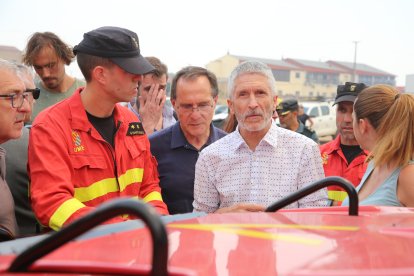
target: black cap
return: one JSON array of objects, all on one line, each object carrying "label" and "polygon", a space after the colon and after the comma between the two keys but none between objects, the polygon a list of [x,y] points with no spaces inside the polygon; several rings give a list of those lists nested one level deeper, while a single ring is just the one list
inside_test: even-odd
[{"label": "black cap", "polygon": [[127,29],[116,27],[102,27],[83,34],[83,39],[73,50],[74,54],[81,53],[107,58],[126,71],[133,74],[145,74],[154,70],[154,68],[140,53],[139,41],[137,34]]},{"label": "black cap", "polygon": [[345,85],[338,85],[337,90],[337,94],[335,100],[334,105],[340,102],[348,101],[350,102],[354,102],[360,92],[367,87],[364,83],[360,83],[346,82]]},{"label": "black cap", "polygon": [[298,109],[298,101],[295,99],[289,99],[281,102],[279,104],[276,109],[277,113],[280,115],[285,115],[292,111],[297,111]]}]

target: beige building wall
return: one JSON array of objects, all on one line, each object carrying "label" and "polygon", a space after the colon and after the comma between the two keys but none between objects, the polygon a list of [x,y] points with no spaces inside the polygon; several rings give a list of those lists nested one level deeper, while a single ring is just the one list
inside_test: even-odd
[{"label": "beige building wall", "polygon": [[[307,72],[299,69],[292,69],[290,72],[290,81],[286,82],[280,81],[276,81],[276,92],[280,98],[289,97],[293,96],[298,98],[323,96],[332,98],[336,96],[337,84],[327,84],[309,83],[306,78]],[[231,72],[240,62],[237,56],[233,56],[228,54],[207,64],[206,68],[214,73],[218,77],[219,93],[219,103],[225,103],[227,98],[227,80]],[[352,80],[352,74],[344,72],[339,74],[338,81],[342,84]]]}]

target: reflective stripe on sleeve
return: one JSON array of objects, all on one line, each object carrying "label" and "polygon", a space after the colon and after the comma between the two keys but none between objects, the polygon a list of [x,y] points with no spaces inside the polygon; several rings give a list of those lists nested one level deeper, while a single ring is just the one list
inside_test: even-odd
[{"label": "reflective stripe on sleeve", "polygon": [[162,201],[162,197],[160,193],[155,191],[153,191],[143,198],[143,201],[147,203],[151,201],[158,200],[158,201]]},{"label": "reflective stripe on sleeve", "polygon": [[118,178],[119,186],[115,178],[110,178],[104,179],[94,183],[87,187],[81,187],[75,188],[74,197],[81,202],[86,202],[100,197],[112,192],[121,192],[127,188],[130,184],[138,183],[142,181],[143,173],[143,169],[139,168],[135,168],[129,170]]},{"label": "reflective stripe on sleeve", "polygon": [[60,205],[58,209],[54,212],[49,221],[49,227],[55,231],[59,230],[69,217],[73,214],[78,210],[86,206],[77,200],[78,199],[73,198],[66,201],[62,204]]},{"label": "reflective stripe on sleeve", "polygon": [[338,201],[342,201],[341,202],[347,197],[347,193],[344,191],[328,191],[328,198],[332,200]]},{"label": "reflective stripe on sleeve", "polygon": [[142,182],[143,176],[143,171],[145,171],[141,168],[135,168],[133,169],[127,170],[125,173],[118,178],[119,183],[121,192],[129,186],[130,184]]}]

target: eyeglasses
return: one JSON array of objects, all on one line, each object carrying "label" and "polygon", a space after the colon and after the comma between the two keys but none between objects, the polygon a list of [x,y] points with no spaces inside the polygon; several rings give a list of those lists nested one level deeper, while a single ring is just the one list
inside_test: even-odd
[{"label": "eyeglasses", "polygon": [[180,109],[185,113],[191,113],[195,110],[199,111],[200,112],[207,112],[211,110],[213,106],[213,103],[209,102],[203,102],[194,106],[193,104],[180,104],[178,105],[178,109]]},{"label": "eyeglasses", "polygon": [[3,95],[0,95],[0,98],[7,98],[11,100],[11,104],[13,108],[20,108],[23,106],[24,100],[30,96],[34,98],[32,99],[38,99],[40,95],[40,90],[39,88],[35,88],[33,89],[28,89],[22,93],[15,93]]}]

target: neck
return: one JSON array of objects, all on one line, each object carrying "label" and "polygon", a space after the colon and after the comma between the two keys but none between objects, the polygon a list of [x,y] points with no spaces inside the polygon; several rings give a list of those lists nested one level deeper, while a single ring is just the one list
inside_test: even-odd
[{"label": "neck", "polygon": [[258,131],[249,131],[243,128],[239,128],[239,130],[240,134],[250,149],[250,150],[254,151],[257,146],[267,133],[271,127],[272,121],[270,121],[270,124],[263,129]]},{"label": "neck", "polygon": [[106,98],[104,93],[97,93],[102,90],[100,90],[95,87],[91,84],[88,83],[81,93],[81,99],[85,109],[88,113],[96,117],[105,118],[111,116],[115,107],[115,103]]},{"label": "neck", "polygon": [[195,136],[188,134],[190,133],[185,133],[183,132],[186,139],[190,144],[198,150],[200,150],[206,143],[209,137],[210,133],[210,127],[208,131],[209,132],[202,134],[204,135]]},{"label": "neck", "polygon": [[356,137],[350,138],[345,135],[344,137],[344,135],[340,135],[340,142],[342,145],[353,146],[359,145],[359,144],[355,138]]},{"label": "neck", "polygon": [[63,79],[61,83],[55,88],[53,89],[47,88],[43,82],[42,83],[43,87],[44,87],[53,92],[62,93],[64,93],[68,91],[69,89],[73,84],[75,80],[75,78],[65,74]]},{"label": "neck", "polygon": [[297,131],[299,127],[299,123],[297,119],[295,119],[290,126],[289,129],[296,132]]}]

